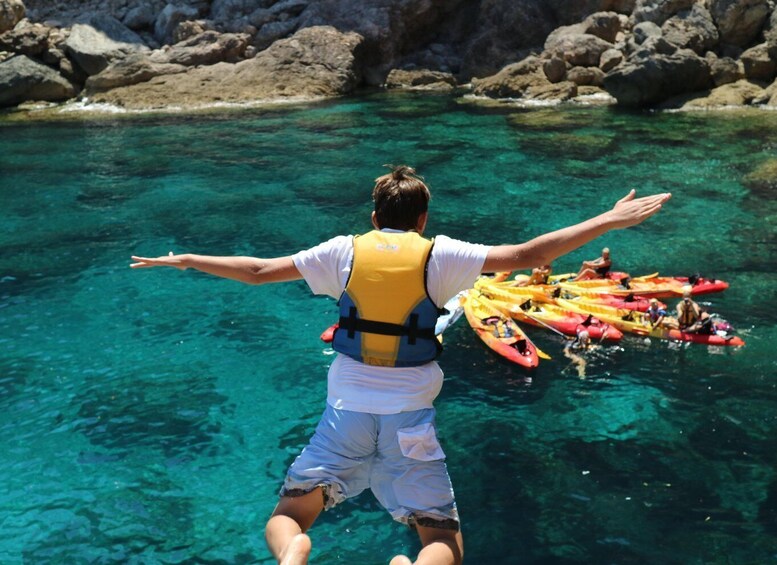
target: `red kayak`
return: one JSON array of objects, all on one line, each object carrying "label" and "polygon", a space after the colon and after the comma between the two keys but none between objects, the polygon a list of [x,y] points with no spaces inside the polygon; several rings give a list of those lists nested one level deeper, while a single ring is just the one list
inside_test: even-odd
[{"label": "red kayak", "polygon": [[570,311],[554,304],[530,300],[524,303],[510,302],[498,300],[490,300],[495,307],[519,321],[528,323],[535,326],[553,330],[568,336],[576,337],[580,331],[586,330],[592,339],[601,340],[619,341],[623,336],[622,332],[609,324],[603,322],[592,315],[585,315]]}]

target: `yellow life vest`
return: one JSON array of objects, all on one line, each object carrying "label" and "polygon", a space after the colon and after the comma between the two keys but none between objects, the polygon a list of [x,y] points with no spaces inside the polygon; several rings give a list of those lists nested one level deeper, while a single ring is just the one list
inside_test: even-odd
[{"label": "yellow life vest", "polygon": [[334,335],[333,346],[335,350],[369,365],[396,367],[422,365],[436,358],[443,349],[433,333],[437,319],[443,311],[436,306],[428,295],[426,287],[426,271],[433,243],[414,232],[393,232],[374,231],[354,238],[353,263],[348,281],[338,303],[340,311],[339,326]]}]

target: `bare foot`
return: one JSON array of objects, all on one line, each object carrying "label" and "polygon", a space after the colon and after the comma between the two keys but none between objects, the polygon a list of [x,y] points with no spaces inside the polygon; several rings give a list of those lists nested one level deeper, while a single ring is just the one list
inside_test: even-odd
[{"label": "bare foot", "polygon": [[306,534],[298,534],[292,538],[285,550],[283,558],[280,563],[280,565],[307,565],[312,546],[310,539]]},{"label": "bare foot", "polygon": [[412,565],[412,563],[410,559],[406,556],[402,555],[397,555],[390,561],[389,565]]}]

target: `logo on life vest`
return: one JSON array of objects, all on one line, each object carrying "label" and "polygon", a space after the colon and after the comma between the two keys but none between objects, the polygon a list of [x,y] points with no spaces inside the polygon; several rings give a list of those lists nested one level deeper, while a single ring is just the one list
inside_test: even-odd
[{"label": "logo on life vest", "polygon": [[395,253],[399,251],[399,244],[380,243],[376,245],[376,250],[380,251],[387,252]]}]

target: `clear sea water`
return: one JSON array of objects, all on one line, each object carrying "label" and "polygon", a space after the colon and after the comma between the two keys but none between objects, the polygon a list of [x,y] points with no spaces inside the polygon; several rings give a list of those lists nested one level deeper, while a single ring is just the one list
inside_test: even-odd
[{"label": "clear sea water", "polygon": [[[324,406],[326,368],[332,357],[318,336],[334,319],[334,301],[312,296],[303,282],[253,287],[188,271],[128,269],[130,254],[158,255],[169,251],[270,256],[289,254],[338,234],[369,230],[370,190],[384,163],[411,163],[425,176],[434,192],[428,231],[484,243],[518,242],[599,213],[634,186],[642,194],[670,190],[675,197],[660,214],[638,228],[612,233],[556,262],[557,271],[571,270],[609,245],[617,268],[633,273],[703,274],[729,280],[730,290],[701,300],[735,326],[748,345],[735,351],[630,338],[590,354],[584,379],[563,355],[560,337],[528,327],[527,332],[552,358],[532,373],[494,358],[462,320],[446,334],[445,385],[437,403],[439,427],[462,518],[468,564],[662,563],[777,563],[777,254],[777,184],[747,184],[745,180],[777,159],[777,113],[635,114],[608,109],[488,107],[439,95],[379,94],[308,105],[169,116],[77,116],[45,122],[0,121],[0,563],[270,563],[262,532],[287,466],[306,443]],[[313,563],[386,563],[394,553],[418,551],[416,535],[390,520],[368,493],[321,516],[313,531]]]}]

